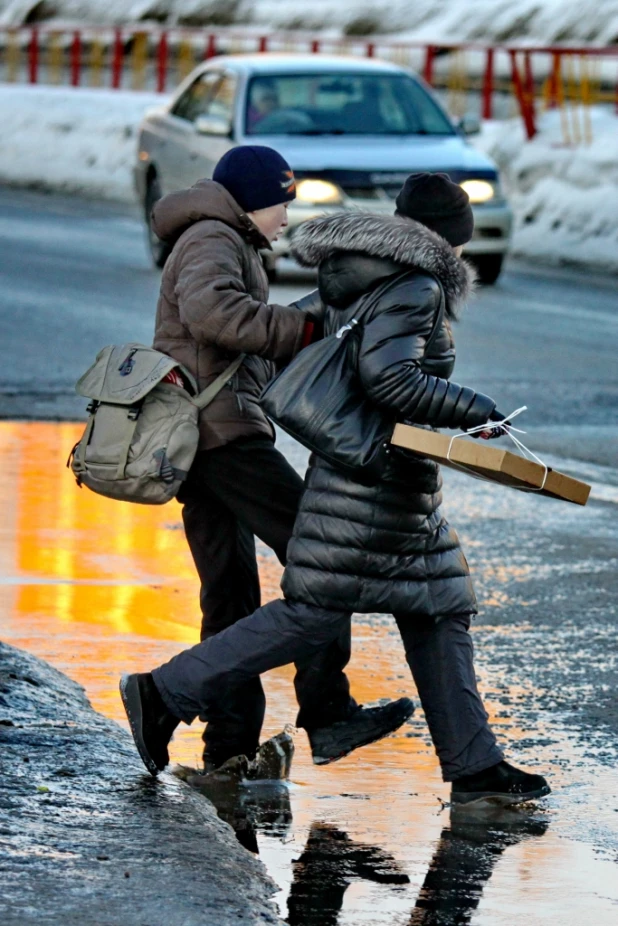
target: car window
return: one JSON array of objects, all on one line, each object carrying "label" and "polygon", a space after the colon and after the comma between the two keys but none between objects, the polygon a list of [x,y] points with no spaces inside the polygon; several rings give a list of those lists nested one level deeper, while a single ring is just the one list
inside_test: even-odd
[{"label": "car window", "polygon": [[406,134],[453,135],[454,130],[446,114],[421,85],[406,75],[370,75],[369,74],[335,73],[255,76],[249,84],[246,115],[246,133],[250,135],[283,134],[364,134],[397,135]]},{"label": "car window", "polygon": [[225,119],[231,124],[233,120],[237,79],[234,75],[226,74],[218,85],[208,105],[207,114]]},{"label": "car window", "polygon": [[173,114],[179,118],[192,122],[201,115],[205,115],[209,110],[209,105],[216,89],[223,79],[221,72],[210,71],[200,75],[178,99],[171,110]]}]

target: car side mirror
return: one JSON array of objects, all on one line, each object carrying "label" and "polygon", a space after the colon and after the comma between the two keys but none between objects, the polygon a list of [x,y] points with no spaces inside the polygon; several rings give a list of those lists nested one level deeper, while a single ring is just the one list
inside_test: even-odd
[{"label": "car side mirror", "polygon": [[466,114],[456,121],[456,128],[465,136],[469,136],[479,134],[481,130],[481,123],[478,117],[471,114]]},{"label": "car side mirror", "polygon": [[214,115],[201,115],[196,118],[194,123],[195,129],[198,134],[221,136],[230,136],[232,128],[231,123],[226,119],[222,117]]}]

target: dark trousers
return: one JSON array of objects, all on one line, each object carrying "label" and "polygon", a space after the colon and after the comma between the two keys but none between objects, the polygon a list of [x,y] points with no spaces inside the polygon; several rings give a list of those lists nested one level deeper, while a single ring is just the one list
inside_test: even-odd
[{"label": "dark trousers", "polygon": [[[155,682],[167,707],[176,717],[190,724],[198,716],[209,721],[220,699],[265,671],[295,661],[309,659],[336,640],[343,629],[349,626],[350,615],[288,600],[277,599],[260,608],[251,615],[213,637],[183,652],[152,672]],[[397,615],[396,619],[445,781],[484,770],[503,759],[476,686],[472,643],[468,630],[468,615],[449,615],[428,623],[420,622],[412,615]]]},{"label": "dark trousers", "polygon": [[[207,639],[258,609],[261,601],[254,535],[272,549],[282,564],[286,563],[286,553],[303,489],[303,481],[268,438],[238,440],[210,451],[198,453],[187,481],[179,493],[186,535],[201,582],[202,640]],[[348,715],[357,705],[350,696],[348,679],[343,671],[351,656],[351,631],[349,622],[332,642],[310,658],[296,661],[295,689],[300,708],[296,725],[310,728],[331,723]],[[254,677],[226,696],[211,713],[204,737],[207,754],[217,761],[239,753],[251,753],[257,748],[265,710],[265,697],[259,677]]]}]

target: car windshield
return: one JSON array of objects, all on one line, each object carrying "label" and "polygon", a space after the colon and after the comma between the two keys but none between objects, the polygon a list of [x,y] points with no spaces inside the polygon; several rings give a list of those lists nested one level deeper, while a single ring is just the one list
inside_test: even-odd
[{"label": "car windshield", "polygon": [[454,135],[454,129],[446,115],[419,83],[405,75],[378,75],[347,73],[254,76],[251,80],[248,89],[246,116],[246,135]]}]

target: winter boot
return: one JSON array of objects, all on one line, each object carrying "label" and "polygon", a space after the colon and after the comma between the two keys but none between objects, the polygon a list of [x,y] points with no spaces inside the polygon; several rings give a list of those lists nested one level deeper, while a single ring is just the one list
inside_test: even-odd
[{"label": "winter boot", "polygon": [[120,683],[120,692],[130,725],[132,734],[139,753],[149,772],[155,776],[169,764],[168,745],[180,720],[168,711],[150,673],[122,675]]},{"label": "winter boot", "polygon": [[531,774],[517,768],[504,761],[475,774],[464,776],[453,781],[451,792],[451,803],[455,806],[476,804],[487,801],[492,804],[505,805],[517,804],[539,798],[550,793],[551,790],[545,778],[539,775]]},{"label": "winter boot", "polygon": [[324,727],[307,729],[314,764],[321,765],[333,762],[347,755],[356,749],[379,740],[397,730],[414,713],[414,705],[409,698],[402,698],[382,706],[371,708],[358,707],[349,717]]}]

